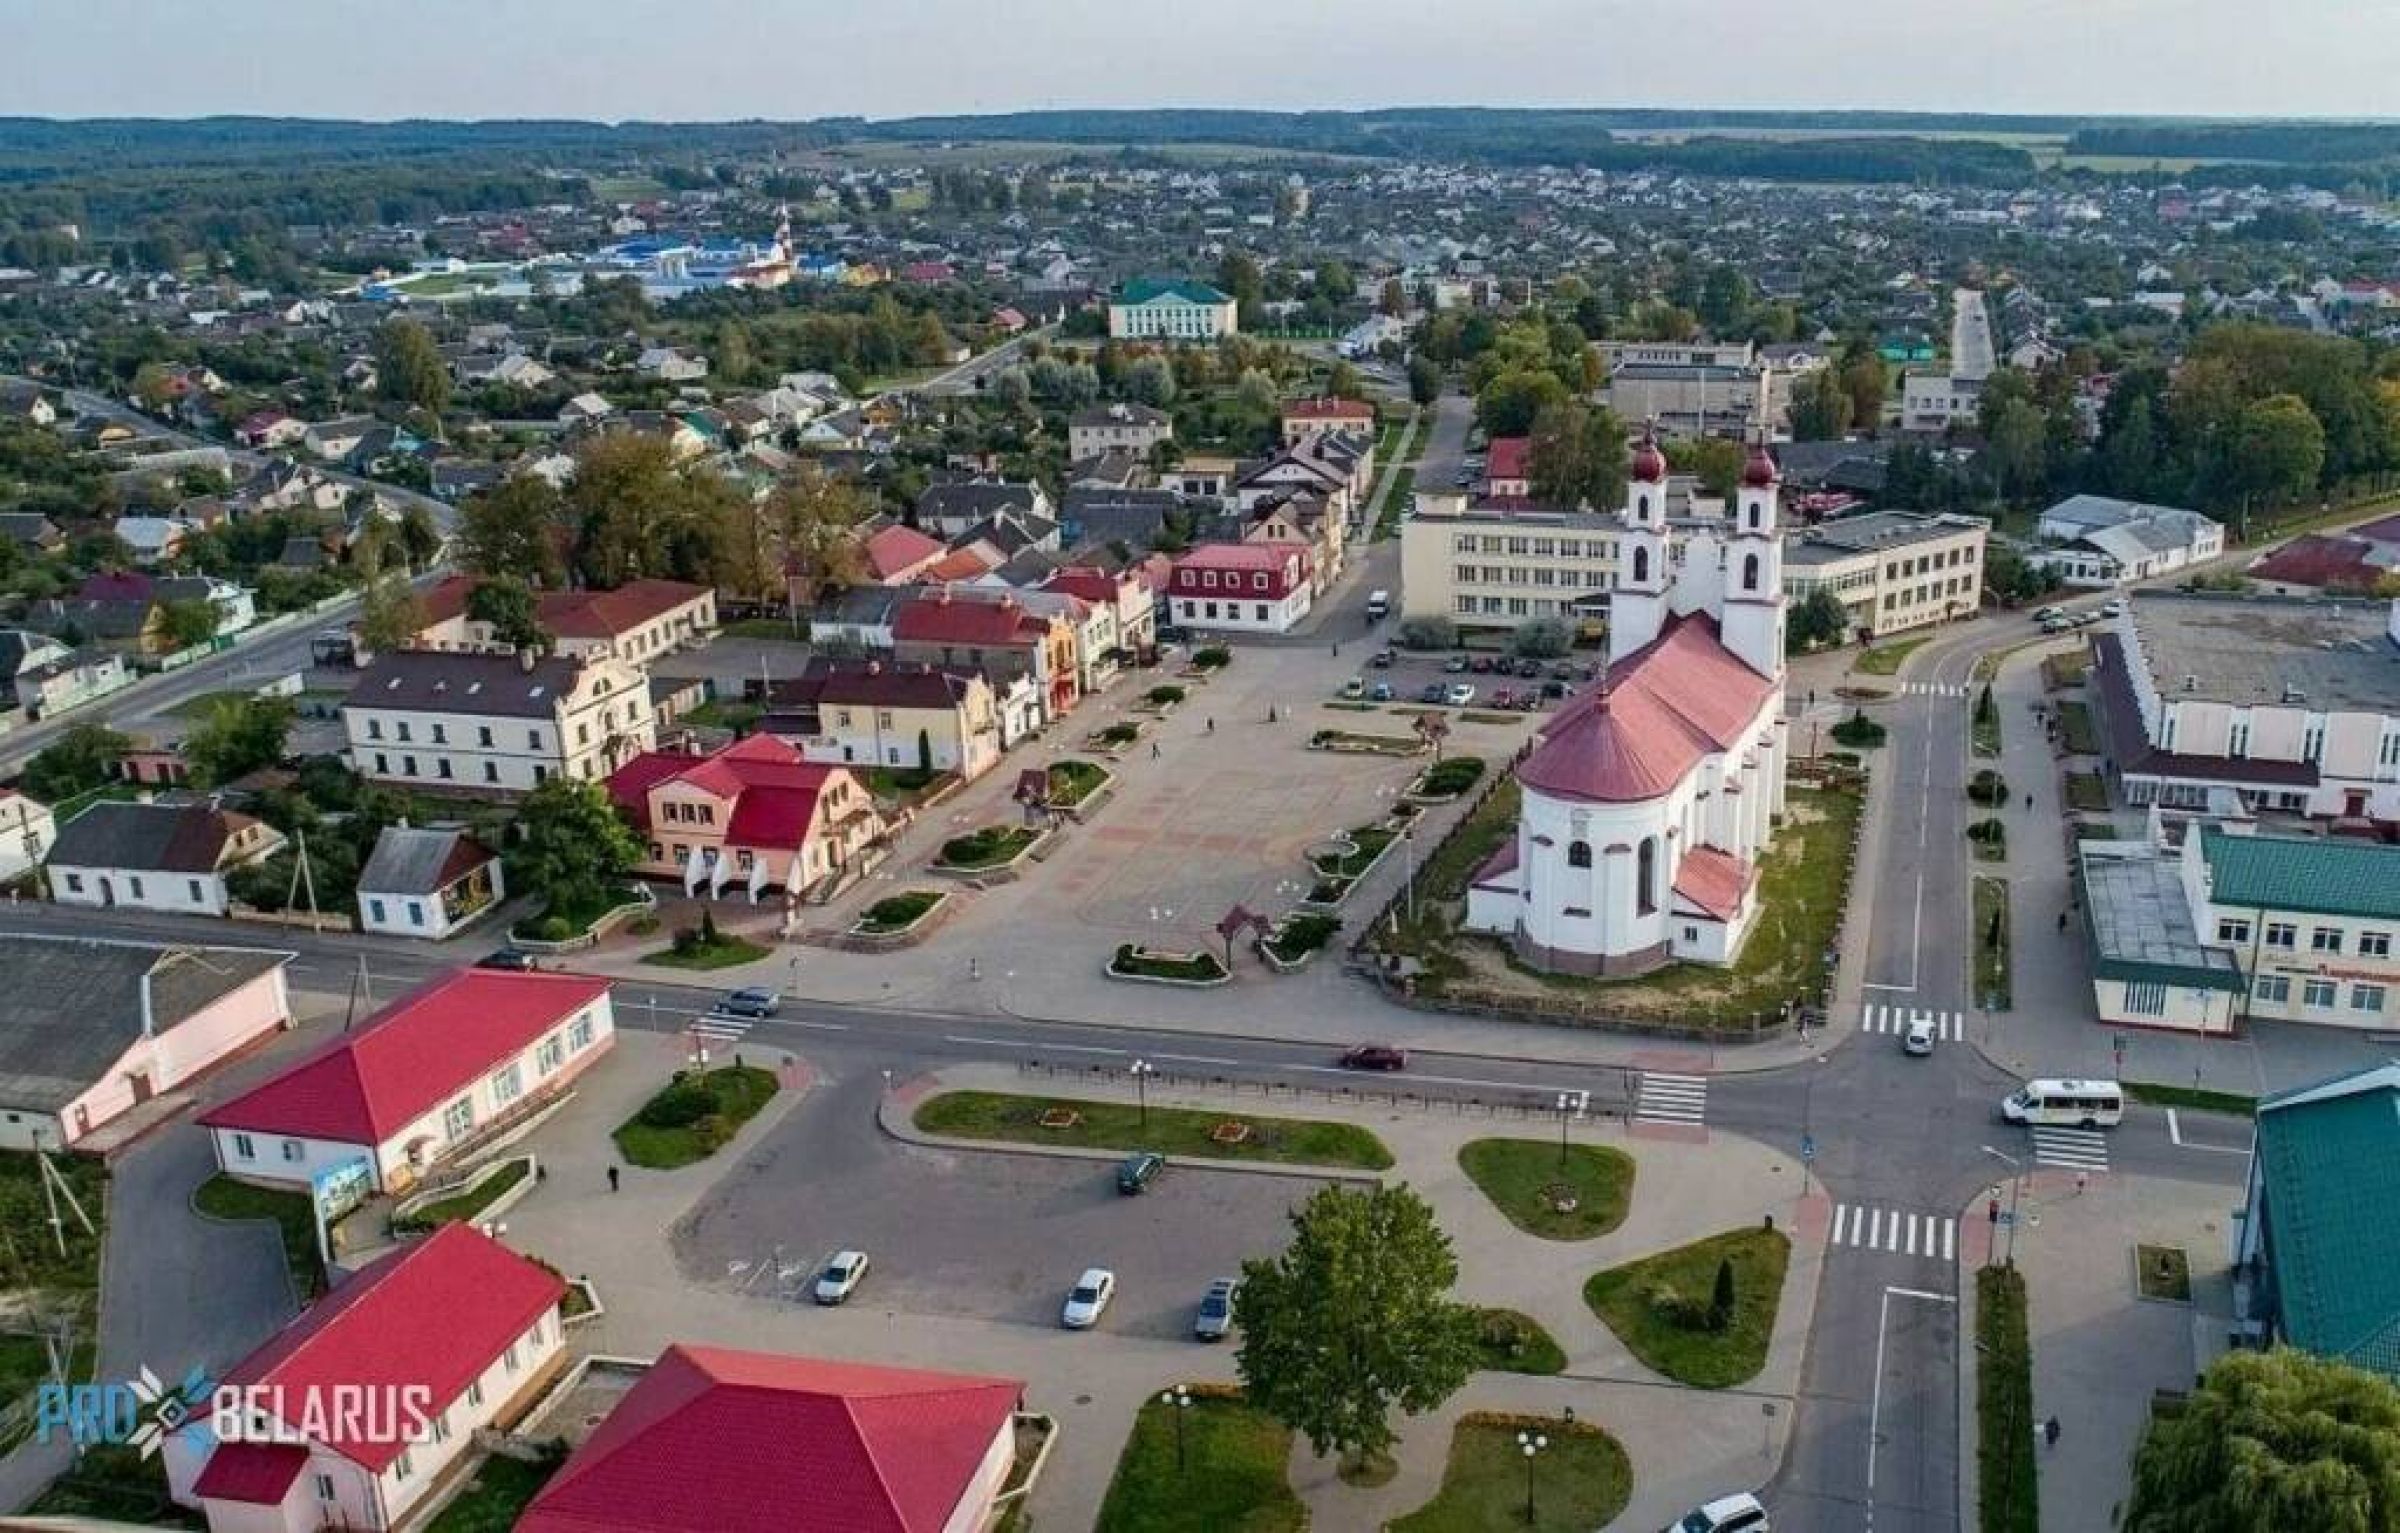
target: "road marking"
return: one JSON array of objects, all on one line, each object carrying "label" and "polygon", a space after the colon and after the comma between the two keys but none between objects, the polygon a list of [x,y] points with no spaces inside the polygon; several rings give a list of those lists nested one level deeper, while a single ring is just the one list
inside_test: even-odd
[{"label": "road marking", "polygon": [[1697,1124],[1704,1120],[1708,1082],[1707,1076],[1656,1072],[1644,1072],[1640,1084],[1636,1118],[1644,1121]]},{"label": "road marking", "polygon": [[944,1041],[957,1044],[1024,1050],[1040,1049],[1049,1052],[1069,1052],[1116,1056],[1123,1055],[1130,1051],[1120,1048],[1056,1043],[1038,1043],[1015,1040],[1006,1040],[969,1035],[945,1035]]},{"label": "road marking", "polygon": [[2250,1154],[2248,1147],[2210,1145],[2185,1141],[2181,1136],[2177,1110],[2173,1108],[2165,1109],[2171,1142],[2178,1147],[2207,1152],[2240,1155]]},{"label": "road marking", "polygon": [[1922,1019],[1932,1023],[1937,1041],[1966,1042],[1965,1015],[1956,1011],[1919,1009],[1877,1003],[1864,1006],[1861,1017],[1861,1031],[1894,1036],[1905,1033],[1911,1023]]},{"label": "road marking", "polygon": [[1927,1259],[1955,1261],[1956,1219],[1943,1215],[1883,1209],[1839,1202],[1834,1210],[1829,1245]]},{"label": "road marking", "polygon": [[778,1025],[825,1031],[844,1032],[851,1030],[851,1025],[826,1022],[794,1019],[782,1022]]},{"label": "road marking", "polygon": [[1894,1296],[1939,1303],[1956,1303],[1951,1296],[1927,1291],[1886,1285],[1881,1299],[1867,1449],[1866,1483],[1868,1495],[1867,1513],[1869,1526],[1872,1526],[1872,1498],[1876,1480],[1877,1450],[1880,1433],[1880,1406],[1883,1387],[1890,1302]]},{"label": "road marking", "polygon": [[1968,695],[1969,689],[1963,685],[1929,682],[1910,682],[1903,687],[1904,694],[1908,695],[1962,698]]},{"label": "road marking", "polygon": [[1166,1053],[1158,1053],[1148,1057],[1175,1062],[1230,1067],[1239,1065],[1241,1061],[1227,1058]]},{"label": "road marking", "polygon": [[2107,1171],[2109,1167],[2106,1137],[2101,1131],[2051,1126],[2036,1126],[2031,1129],[2035,1163],[2083,1171]]}]

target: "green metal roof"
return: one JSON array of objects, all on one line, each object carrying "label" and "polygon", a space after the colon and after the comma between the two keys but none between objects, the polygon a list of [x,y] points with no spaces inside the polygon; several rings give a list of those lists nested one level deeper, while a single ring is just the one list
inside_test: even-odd
[{"label": "green metal roof", "polygon": [[2202,853],[2210,872],[2212,900],[2219,905],[2400,921],[2400,848],[2357,840],[2228,835],[2211,828],[2202,830]]},{"label": "green metal roof", "polygon": [[2258,1106],[2257,1137],[2269,1252],[2285,1335],[2295,1346],[2400,1378],[2400,1067],[2386,1065],[2328,1085],[2267,1097]]},{"label": "green metal roof", "polygon": [[1187,279],[1140,278],[1127,282],[1119,302],[1127,304],[1141,304],[1165,297],[1179,298],[1189,303],[1215,305],[1232,301],[1229,295],[1203,282]]}]

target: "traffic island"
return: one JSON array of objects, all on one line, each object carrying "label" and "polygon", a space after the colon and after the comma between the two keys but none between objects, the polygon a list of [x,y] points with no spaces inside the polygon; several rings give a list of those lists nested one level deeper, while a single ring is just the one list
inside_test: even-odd
[{"label": "traffic island", "polygon": [[1188,1404],[1171,1403],[1157,1395],[1146,1397],[1121,1454],[1095,1526],[1099,1533],[1215,1533],[1234,1528],[1247,1533],[1297,1533],[1308,1526],[1307,1512],[1287,1479],[1294,1434],[1226,1385],[1191,1384],[1180,1389]]},{"label": "traffic island", "polygon": [[1395,1164],[1389,1149],[1370,1131],[1342,1122],[1234,1115],[1224,1111],[1152,1106],[1116,1101],[1044,1097],[961,1089],[939,1093],[918,1105],[909,1121],[919,1132],[956,1139],[1111,1152],[1154,1150],[1171,1157],[1381,1171]]},{"label": "traffic island", "polygon": [[1389,1533],[1486,1533],[1493,1529],[1521,1527],[1540,1533],[1582,1533],[1607,1526],[1623,1512],[1631,1498],[1633,1479],[1629,1456],[1613,1436],[1593,1424],[1554,1417],[1475,1412],[1462,1417],[1454,1431],[1440,1492],[1431,1503],[1389,1524]]},{"label": "traffic island", "polygon": [[628,1164],[647,1169],[671,1171],[707,1158],[733,1139],[741,1126],[763,1109],[779,1088],[775,1073],[755,1066],[733,1065],[706,1071],[677,1071],[667,1084],[614,1132],[614,1141]]},{"label": "traffic island", "polygon": [[1698,1388],[1727,1388],[1753,1379],[1765,1364],[1790,1253],[1790,1238],[1771,1226],[1726,1232],[1595,1274],[1584,1287],[1587,1304],[1641,1362],[1667,1378]]},{"label": "traffic island", "polygon": [[1548,1240],[1571,1241],[1594,1238],[1616,1229],[1627,1215],[1635,1174],[1633,1158],[1613,1148],[1585,1145],[1560,1146],[1540,1140],[1493,1138],[1470,1141],[1457,1152],[1460,1167],[1511,1223],[1523,1232]]},{"label": "traffic island", "polygon": [[912,889],[876,901],[860,914],[846,935],[874,951],[909,945],[924,938],[945,914],[950,897],[947,891]]},{"label": "traffic island", "polygon": [[2034,1446],[2035,1424],[2025,1283],[2021,1272],[2014,1267],[1986,1266],[1976,1271],[1976,1349],[1979,1525],[1988,1533],[2035,1533],[2038,1514],[2038,1488]]},{"label": "traffic island", "polygon": [[1973,922],[1976,943],[1973,967],[1974,991],[1982,1008],[1992,1011],[2009,1010],[2013,1000],[2009,887],[2005,879],[1977,875],[1972,888]]}]

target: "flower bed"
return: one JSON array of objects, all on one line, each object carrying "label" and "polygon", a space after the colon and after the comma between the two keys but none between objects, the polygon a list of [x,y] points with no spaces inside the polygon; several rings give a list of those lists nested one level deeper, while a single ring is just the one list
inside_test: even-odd
[{"label": "flower bed", "polygon": [[934,866],[939,871],[980,872],[1008,866],[1024,855],[1038,838],[1039,833],[1030,827],[993,824],[945,842]]},{"label": "flower bed", "polygon": [[1403,757],[1417,755],[1429,748],[1421,738],[1370,734],[1334,729],[1322,729],[1311,735],[1310,748],[1342,753],[1377,754]]},{"label": "flower bed", "polygon": [[1231,652],[1225,647],[1212,645],[1195,651],[1190,660],[1191,669],[1204,673],[1212,672],[1223,668],[1230,664],[1232,657]]},{"label": "flower bed", "polygon": [[1209,987],[1225,983],[1230,977],[1222,962],[1214,954],[1205,951],[1181,952],[1155,950],[1127,942],[1116,949],[1104,971],[1109,977],[1133,981],[1199,987]]},{"label": "flower bed", "polygon": [[1418,777],[1408,790],[1408,797],[1426,802],[1447,802],[1464,795],[1480,781],[1485,771],[1485,764],[1479,757],[1463,756],[1448,758],[1438,762]]},{"label": "flower bed", "polygon": [[1114,757],[1119,756],[1138,740],[1142,727],[1138,722],[1128,721],[1112,724],[1085,736],[1084,748],[1093,752]]},{"label": "flower bed", "polygon": [[852,930],[863,935],[890,936],[909,931],[927,918],[947,896],[943,891],[909,890],[878,901],[861,913]]},{"label": "flower bed", "polygon": [[1398,836],[1398,830],[1384,823],[1352,827],[1342,833],[1338,840],[1348,843],[1351,850],[1330,855],[1313,852],[1308,856],[1311,868],[1320,878],[1356,880],[1368,872]]},{"label": "flower bed", "polygon": [[1104,787],[1111,779],[1110,773],[1094,764],[1080,760],[1064,759],[1050,765],[1047,775],[1048,802],[1052,808],[1072,808],[1088,799]]},{"label": "flower bed", "polygon": [[1342,927],[1338,917],[1320,912],[1297,911],[1283,917],[1258,943],[1258,949],[1273,967],[1282,972],[1296,972],[1315,954],[1327,946]]},{"label": "flower bed", "polygon": [[1183,702],[1188,695],[1185,687],[1172,684],[1160,684],[1151,688],[1144,694],[1143,703],[1149,708],[1163,714]]}]

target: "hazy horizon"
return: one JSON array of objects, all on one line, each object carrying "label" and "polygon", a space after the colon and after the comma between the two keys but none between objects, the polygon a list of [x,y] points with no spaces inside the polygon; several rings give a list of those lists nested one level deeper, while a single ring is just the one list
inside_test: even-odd
[{"label": "hazy horizon", "polygon": [[[2393,116],[2388,80],[2400,74],[2400,7],[2365,12],[2352,0],[2289,0],[2265,12],[2245,0],[1960,0],[1938,15],[1909,0],[1842,0],[1801,9],[1767,0],[1710,0],[1706,14],[1663,20],[1645,0],[1501,0],[1470,17],[1427,0],[1317,0],[1302,8],[1260,0],[1223,0],[1206,16],[1140,13],[1102,0],[1025,0],[1005,14],[967,0],[922,0],[877,11],[804,0],[777,8],[723,1],[418,0],[403,14],[346,0],[304,6],[248,0],[171,11],[142,0],[86,0],[15,20],[0,105],[7,115],[64,118],[244,115],[355,120],[545,118],[666,122],[917,116],[1082,108],[1207,107],[1293,111],[1416,105],[1945,112],[2002,115],[2259,117],[2358,120]],[[1206,28],[1221,38],[1162,48],[1162,31]]]}]

